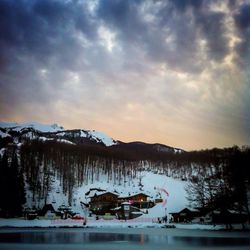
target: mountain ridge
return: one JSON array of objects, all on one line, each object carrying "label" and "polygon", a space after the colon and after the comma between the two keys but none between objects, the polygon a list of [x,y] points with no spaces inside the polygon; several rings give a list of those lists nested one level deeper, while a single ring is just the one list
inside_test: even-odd
[{"label": "mountain ridge", "polygon": [[149,143],[138,141],[127,142],[123,142],[119,140],[115,140],[104,133],[95,130],[75,129],[66,129],[62,126],[55,123],[50,125],[38,123],[39,122],[14,123],[0,122],[0,138],[12,137],[14,141],[16,140],[20,141],[24,138],[26,139],[51,140],[56,140],[57,142],[61,142],[79,145],[79,144],[92,145],[102,145],[108,147],[117,147],[117,148],[140,151],[151,151],[151,150],[159,152],[176,153],[180,153],[185,151],[183,149],[177,148],[162,144],[158,143]]}]

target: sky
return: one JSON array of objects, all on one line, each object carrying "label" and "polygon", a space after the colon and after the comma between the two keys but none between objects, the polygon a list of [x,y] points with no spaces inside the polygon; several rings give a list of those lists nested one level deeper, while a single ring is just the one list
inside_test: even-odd
[{"label": "sky", "polygon": [[244,0],[91,0],[57,0],[0,0],[0,121],[11,122],[22,122],[35,121],[48,124],[57,123],[68,129],[74,128],[95,129],[104,132],[112,137],[126,142],[135,141],[156,142],[189,150],[238,145],[250,145],[250,70],[249,66],[250,50],[250,0]]}]

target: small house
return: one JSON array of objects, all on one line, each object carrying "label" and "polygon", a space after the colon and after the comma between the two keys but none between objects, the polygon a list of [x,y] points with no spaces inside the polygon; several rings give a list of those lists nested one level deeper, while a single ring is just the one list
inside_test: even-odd
[{"label": "small house", "polygon": [[28,220],[30,220],[37,219],[38,215],[37,210],[35,209],[26,208],[24,211],[24,218]]},{"label": "small house", "polygon": [[140,193],[132,195],[122,197],[121,195],[118,199],[118,204],[120,205],[125,202],[129,202],[131,204],[135,207],[142,209],[142,208],[146,209],[150,208],[154,206],[154,203],[153,203],[147,200],[149,196],[143,193]]},{"label": "small house", "polygon": [[[142,209],[146,209],[150,208],[154,206],[154,204],[152,201],[148,201],[149,196],[143,193],[139,193],[131,195],[129,194],[125,196],[119,197],[119,194],[115,192],[110,192],[104,191],[101,189],[90,189],[85,195],[89,200],[90,198],[89,205],[89,210],[93,213],[97,215],[104,215],[108,213],[112,215],[116,214],[115,213],[115,209],[114,211],[113,209],[120,206],[126,202],[132,205],[138,210]],[[85,204],[81,203],[81,204],[86,206]]]},{"label": "small house", "polygon": [[116,217],[119,219],[127,220],[128,219],[133,219],[138,217],[142,215],[144,213],[141,210],[136,207],[131,205],[131,203],[127,202],[123,202],[120,206],[113,209],[112,209],[115,213]]},{"label": "small house", "polygon": [[182,209],[182,210],[178,212],[171,213],[169,214],[173,217],[172,218],[171,222],[179,223],[180,222],[190,222],[195,218],[200,216],[200,212],[198,210],[187,208],[186,208]]},{"label": "small house", "polygon": [[103,215],[106,213],[110,213],[111,209],[116,207],[118,204],[118,195],[114,193],[109,192],[105,192],[98,195],[96,194],[90,198],[89,206],[91,211],[96,214],[99,215]]}]

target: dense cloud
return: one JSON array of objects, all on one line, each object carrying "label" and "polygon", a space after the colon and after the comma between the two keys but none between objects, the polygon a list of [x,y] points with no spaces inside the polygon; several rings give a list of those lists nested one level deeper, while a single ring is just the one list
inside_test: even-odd
[{"label": "dense cloud", "polygon": [[[97,128],[125,140],[137,139],[167,143],[193,148],[198,147],[228,145],[234,143],[249,143],[249,119],[243,117],[249,105],[247,77],[250,17],[250,6],[246,1],[192,0],[167,0],[129,1],[119,0],[95,1],[18,0],[1,0],[0,5],[0,115],[2,120],[37,120],[47,122],[59,122],[69,127]],[[187,134],[190,132],[201,140],[196,144],[188,145],[190,138]],[[132,132],[125,131],[128,126],[134,127]],[[241,134],[235,134],[240,128]],[[186,121],[186,129],[182,123]],[[146,124],[145,130],[140,129]]]},{"label": "dense cloud", "polygon": [[[235,21],[239,31],[239,35],[240,35],[242,40],[238,47],[236,48],[238,49],[237,51],[243,59],[249,60],[249,54],[250,32],[250,4],[242,5],[239,11],[235,16]],[[249,61],[245,62],[248,63],[248,62]]]}]

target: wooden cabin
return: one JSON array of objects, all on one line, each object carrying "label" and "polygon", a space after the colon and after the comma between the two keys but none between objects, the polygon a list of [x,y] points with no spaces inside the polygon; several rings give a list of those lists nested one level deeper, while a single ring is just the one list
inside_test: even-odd
[{"label": "wooden cabin", "polygon": [[180,211],[175,213],[170,213],[171,216],[172,214],[172,220],[171,222],[179,223],[180,221],[180,223],[185,222],[190,222],[195,218],[200,216],[200,212],[198,210],[194,210],[187,208],[185,208]]},{"label": "wooden cabin", "polygon": [[96,194],[92,197],[89,198],[91,199],[89,204],[90,210],[94,213],[98,215],[103,215],[106,213],[110,213],[112,208],[115,208],[118,204],[118,194],[113,193],[109,192],[105,192],[107,193],[100,194],[98,195]]},{"label": "wooden cabin", "polygon": [[154,203],[147,200],[149,196],[143,193],[139,193],[137,194],[123,197],[119,197],[118,200],[118,204],[120,205],[125,202],[129,202],[131,204],[135,207],[140,208],[140,209],[145,208],[145,209],[150,208],[154,206]]},{"label": "wooden cabin", "polygon": [[119,203],[128,202],[132,203],[139,202],[146,202],[148,197],[149,197],[149,196],[143,193],[139,193],[137,194],[123,197],[119,197],[118,200]]},{"label": "wooden cabin", "polygon": [[117,218],[118,219],[126,220],[129,219],[133,219],[138,217],[142,215],[144,213],[141,210],[134,206],[133,206],[128,202],[123,202],[120,206],[113,209],[112,210],[114,211]]},{"label": "wooden cabin", "polygon": [[109,212],[112,216],[116,213],[112,209],[116,207],[121,206],[122,203],[127,202],[140,209],[144,208],[146,209],[150,208],[154,206],[153,202],[147,200],[149,196],[145,194],[141,193],[136,194],[134,195],[122,197],[117,197],[120,196],[116,193],[109,192],[105,192],[98,190],[90,190],[93,191],[97,191],[99,192],[94,192],[94,195],[89,197],[90,198],[89,207],[92,212],[97,215],[104,215]]},{"label": "wooden cabin", "polygon": [[38,215],[37,210],[35,209],[26,208],[24,211],[24,218],[28,220],[30,220],[37,219]]}]

